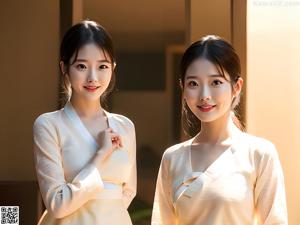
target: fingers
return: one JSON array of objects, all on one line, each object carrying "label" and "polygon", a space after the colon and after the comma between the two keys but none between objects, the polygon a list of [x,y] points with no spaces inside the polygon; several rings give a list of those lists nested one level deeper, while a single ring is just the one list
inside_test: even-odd
[{"label": "fingers", "polygon": [[121,138],[118,134],[114,133],[111,133],[111,140],[114,147],[118,148],[123,147],[122,144]]},{"label": "fingers", "polygon": [[113,152],[115,150],[119,148],[122,148],[123,146],[121,139],[121,136],[113,131],[111,128],[107,128],[107,129],[103,131],[98,134],[98,143],[101,151],[98,151],[97,155],[96,160],[100,160],[100,162],[104,162]]},{"label": "fingers", "polygon": [[105,132],[110,140],[111,140],[112,146],[113,144],[114,149],[117,148],[123,147],[120,135],[114,132],[111,128],[107,128],[105,131]]}]

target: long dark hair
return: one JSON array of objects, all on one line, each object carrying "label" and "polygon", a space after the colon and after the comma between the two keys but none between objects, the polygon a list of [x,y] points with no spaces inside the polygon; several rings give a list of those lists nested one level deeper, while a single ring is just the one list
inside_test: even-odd
[{"label": "long dark hair", "polygon": [[[190,64],[195,60],[201,58],[205,59],[209,61],[215,65],[220,71],[221,75],[226,79],[225,75],[225,71],[229,74],[230,80],[233,89],[233,86],[241,76],[241,70],[240,61],[238,56],[231,44],[219,37],[214,35],[209,35],[204,37],[190,45],[184,53],[182,58],[180,67],[181,77],[180,79],[182,90],[184,89],[184,85],[186,72]],[[200,132],[201,128],[201,122],[192,112],[182,97],[182,122],[183,128],[185,133],[191,137],[195,135]],[[232,105],[232,111],[233,109],[232,117],[234,124],[242,130],[244,129],[244,127],[239,120],[235,110],[239,103],[240,99],[240,95],[233,100]]]},{"label": "long dark hair", "polygon": [[[111,80],[108,87],[102,95],[100,100],[102,105],[106,105],[106,100],[109,94],[113,91],[115,84],[115,72],[114,74],[115,55],[111,37],[107,31],[100,25],[94,21],[85,20],[76,24],[69,29],[64,36],[60,48],[60,60],[64,63],[65,67],[65,71],[63,73],[62,85],[62,89],[64,96],[62,100],[64,103],[70,99],[71,95],[71,86],[67,74],[69,68],[77,59],[79,49],[83,46],[87,44],[94,43],[102,49],[105,55],[112,65],[112,75]],[[71,57],[75,54],[75,59],[71,62]]]}]

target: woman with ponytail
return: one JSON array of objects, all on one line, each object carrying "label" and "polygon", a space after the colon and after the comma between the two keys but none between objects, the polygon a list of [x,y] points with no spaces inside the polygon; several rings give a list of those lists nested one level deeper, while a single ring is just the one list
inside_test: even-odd
[{"label": "woman with ponytail", "polygon": [[106,96],[112,91],[115,79],[114,71],[116,63],[111,37],[103,27],[94,21],[84,20],[71,27],[64,36],[60,48],[60,66],[66,102],[63,108],[59,110],[42,114],[36,120],[33,127],[34,139],[34,155],[37,178],[46,209],[38,224],[39,225],[133,225],[127,209],[136,193],[136,144],[134,124],[125,116],[109,112],[104,109]]},{"label": "woman with ponytail", "polygon": [[245,133],[234,111],[239,102],[243,83],[239,58],[232,46],[222,38],[215,36],[207,36],[192,44],[185,52],[182,58],[181,65],[182,111],[183,127],[191,139],[168,148],[163,155],[158,176],[152,218],[152,225],[252,225],[256,223],[260,225],[287,225],[287,214],[284,181],[282,170],[276,149],[270,141]]}]

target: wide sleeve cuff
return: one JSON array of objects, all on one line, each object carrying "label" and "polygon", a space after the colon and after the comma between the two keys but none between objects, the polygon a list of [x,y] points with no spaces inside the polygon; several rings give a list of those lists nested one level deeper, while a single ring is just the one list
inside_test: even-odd
[{"label": "wide sleeve cuff", "polygon": [[94,164],[90,163],[85,168],[81,170],[79,174],[73,179],[72,184],[80,189],[83,189],[88,192],[95,192],[95,189],[102,190],[104,187],[103,181],[101,177],[100,173],[96,166]]}]

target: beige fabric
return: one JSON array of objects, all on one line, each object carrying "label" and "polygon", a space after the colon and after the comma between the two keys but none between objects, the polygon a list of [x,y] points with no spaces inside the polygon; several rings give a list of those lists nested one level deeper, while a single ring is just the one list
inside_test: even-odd
[{"label": "beige fabric", "polygon": [[[108,118],[108,122],[110,127],[121,136],[122,142],[124,147],[113,152],[109,159],[101,166],[100,171],[90,162],[99,147],[96,141],[84,126],[70,102],[68,102],[63,109],[53,112],[44,114],[38,117],[34,124],[34,154],[36,171],[41,193],[47,210],[44,214],[39,224],[61,224],[63,225],[96,224],[116,225],[121,223],[117,221],[125,221],[121,224],[131,224],[127,210],[127,208],[134,197],[136,193],[136,153],[135,132],[133,123],[126,117],[116,114],[105,112]],[[106,214],[106,212],[113,212],[113,214]],[[102,221],[111,221],[105,223]]]},{"label": "beige fabric", "polygon": [[234,136],[232,145],[224,152],[205,171],[201,172],[192,170],[190,157],[191,153],[191,146],[193,139],[187,141],[173,146],[166,150],[163,156],[158,176],[152,218],[152,225],[250,225],[254,224],[255,213],[259,219],[259,224],[270,225],[287,225],[287,217],[286,200],[283,175],[277,152],[273,144],[266,140],[261,138],[255,137],[245,133],[238,132]]},{"label": "beige fabric", "polygon": [[40,224],[47,225],[95,225],[93,224],[100,225],[130,225],[132,224],[128,213],[124,206],[122,200],[104,199],[99,200],[92,200],[87,202],[84,207],[80,207],[77,211],[61,219],[55,218],[45,211],[43,216],[42,216]]}]

